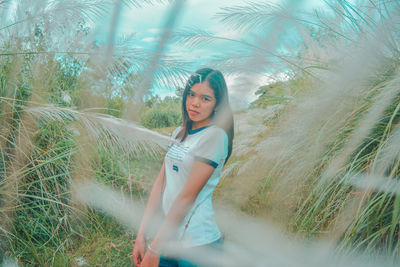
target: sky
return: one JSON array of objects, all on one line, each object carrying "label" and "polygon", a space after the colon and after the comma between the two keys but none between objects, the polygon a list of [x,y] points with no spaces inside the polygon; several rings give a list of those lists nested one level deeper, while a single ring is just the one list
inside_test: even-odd
[{"label": "sky", "polygon": [[[167,18],[171,9],[171,5],[167,4],[148,4],[143,7],[131,7],[123,6],[118,23],[117,36],[125,36],[135,33],[135,47],[140,48],[152,49],[156,46],[164,27]],[[223,7],[243,4],[244,0],[187,0],[176,24],[173,30],[178,31],[190,28],[199,28],[203,30],[215,33],[228,37],[234,37],[234,31],[227,31],[225,27],[213,16]],[[208,48],[188,49],[184,50],[181,46],[177,51],[173,46],[169,46],[166,52],[170,55],[178,55],[186,59],[201,62],[205,61],[210,58],[213,54],[221,52]],[[105,18],[97,25],[102,29],[98,29],[100,35],[98,39],[106,40],[109,30],[109,26],[110,18]]]},{"label": "sky", "polygon": [[[120,15],[117,25],[116,38],[133,34],[135,35],[135,48],[154,49],[157,45],[164,28],[165,23],[171,9],[171,4],[148,4],[141,7],[130,7],[124,6],[120,11]],[[244,0],[187,0],[173,30],[178,31],[190,28],[197,28],[217,34],[217,35],[232,38],[239,38],[238,32],[228,28],[215,17],[215,14],[220,11],[222,7],[229,7],[247,4]],[[207,60],[211,59],[214,55],[224,53],[225,46],[215,45],[193,49],[180,46],[175,46],[170,44],[164,52],[170,56],[176,56],[196,63],[192,67],[194,71],[200,67],[206,66]],[[245,95],[240,88],[241,86],[240,77],[226,77],[228,88],[233,99],[239,100],[235,105],[238,110],[245,108],[247,104],[257,98],[254,94],[258,87],[272,82],[268,74],[251,77],[248,76],[243,79],[255,80],[259,82],[247,89]],[[97,30],[100,34],[98,39],[106,40],[109,30],[111,18],[103,18],[99,24]],[[158,86],[159,87],[153,88],[153,92],[163,97],[167,95],[174,95],[175,88]],[[310,7],[316,7],[323,1],[313,0],[285,0],[297,4],[302,3]],[[267,2],[278,3],[284,0],[274,0]],[[238,104],[244,100],[245,104]]]},{"label": "sky", "polygon": [[[143,8],[130,8],[123,11],[120,27],[120,31],[124,33],[128,33],[136,29],[136,36],[139,41],[137,45],[145,47],[154,47],[161,33],[171,7],[167,5],[156,5]],[[184,6],[179,19],[176,24],[175,30],[184,30],[190,28],[200,28],[206,31],[221,34],[232,37],[235,33],[231,31],[227,32],[224,27],[214,16],[222,7],[243,4],[243,0],[188,0]],[[194,62],[193,71],[206,65],[207,60],[211,59],[213,56],[222,52],[216,46],[212,47],[201,47],[194,49],[187,48],[180,46],[179,47],[169,46],[167,52],[170,56],[176,56]],[[154,91],[161,96],[170,95],[174,94],[174,88],[163,87],[159,86]],[[233,88],[235,80],[226,76],[228,88]],[[239,102],[233,105],[238,109],[245,108],[243,104]],[[251,102],[256,97],[249,93],[249,98],[246,103]],[[231,92],[231,98],[235,97]]]},{"label": "sky", "polygon": [[[161,31],[170,10],[170,5],[160,5],[149,6],[142,8],[126,8],[123,12],[119,29],[121,33],[128,33],[136,30],[136,35],[139,40],[139,45],[148,46],[155,42]],[[228,35],[225,28],[214,16],[222,7],[244,4],[242,0],[188,0],[184,6],[175,28],[174,30],[180,30],[190,28],[200,28],[207,31]],[[206,58],[211,51],[207,51],[199,50],[195,51],[191,50],[186,56],[193,59]]]}]

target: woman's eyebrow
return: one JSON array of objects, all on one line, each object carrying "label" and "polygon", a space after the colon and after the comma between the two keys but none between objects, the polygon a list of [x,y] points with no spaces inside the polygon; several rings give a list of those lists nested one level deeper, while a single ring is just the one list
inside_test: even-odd
[{"label": "woman's eyebrow", "polygon": [[203,97],[206,97],[213,98],[213,96],[205,94],[200,95]]},{"label": "woman's eyebrow", "polygon": [[[204,97],[215,98],[213,96],[206,94],[202,94],[200,96]],[[194,91],[192,90],[191,90],[189,91],[191,92],[196,95],[198,94]]]}]

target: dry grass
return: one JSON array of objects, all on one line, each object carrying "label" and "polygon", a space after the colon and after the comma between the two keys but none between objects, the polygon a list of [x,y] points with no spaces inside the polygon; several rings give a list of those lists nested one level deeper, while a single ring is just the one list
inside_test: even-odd
[{"label": "dry grass", "polygon": [[[221,225],[228,237],[226,254],[215,259],[232,265],[271,264],[294,266],[300,262],[308,266],[328,266],[339,259],[342,265],[359,266],[390,265],[399,258],[399,199],[398,195],[399,157],[399,27],[400,5],[395,1],[364,1],[360,6],[344,1],[330,1],[329,12],[306,12],[298,4],[274,6],[254,3],[226,9],[219,15],[223,21],[241,29],[254,29],[255,38],[237,40],[195,31],[177,37],[183,44],[194,45],[218,40],[241,47],[238,54],[233,50],[210,64],[228,73],[261,73],[272,70],[289,78],[289,91],[294,100],[286,103],[279,112],[270,110],[253,110],[236,115],[237,134],[232,157],[225,169],[224,178],[216,194],[217,200],[233,209],[222,215]],[[151,131],[143,131],[128,119],[140,116],[141,102],[134,97],[142,96],[153,82],[162,82],[172,74],[178,79],[188,72],[180,65],[158,56],[169,36],[167,31],[157,50],[148,52],[112,44],[97,46],[89,42],[84,24],[79,23],[102,13],[109,3],[85,1],[80,3],[35,1],[18,5],[13,16],[8,1],[0,2],[0,13],[8,15],[0,17],[0,81],[1,223],[0,253],[15,257],[24,264],[57,265],[76,264],[76,258],[84,257],[93,265],[106,258],[107,264],[130,264],[127,256],[132,240],[122,228],[112,231],[116,224],[108,215],[112,215],[134,231],[140,219],[141,206],[161,163],[162,154],[150,153],[170,140]],[[288,32],[294,35],[293,26],[302,38],[302,49],[294,49],[290,40],[279,41],[279,36]],[[90,183],[86,192],[84,186],[74,187],[77,198],[71,198],[71,184],[74,180],[76,185],[94,180],[115,190]],[[122,119],[104,115],[108,107],[117,105]],[[264,220],[260,221],[237,215],[239,209]],[[365,252],[373,256],[360,260],[355,252]],[[173,25],[177,14],[171,13],[167,25]],[[54,36],[63,36],[66,42],[53,42]],[[274,30],[264,33],[262,25],[270,25]],[[114,95],[127,100],[119,106]],[[114,77],[122,78],[123,84],[115,84]],[[183,4],[177,0],[174,10],[179,10]],[[36,115],[36,122],[28,121],[30,115]],[[93,210],[85,205],[102,209],[104,213]],[[77,32],[69,25],[81,25]],[[246,79],[246,86],[253,84],[254,80]],[[316,240],[310,246],[306,237]],[[383,258],[373,259],[375,254],[382,254]],[[73,249],[78,242],[80,252]],[[277,231],[271,224],[279,226]]]}]

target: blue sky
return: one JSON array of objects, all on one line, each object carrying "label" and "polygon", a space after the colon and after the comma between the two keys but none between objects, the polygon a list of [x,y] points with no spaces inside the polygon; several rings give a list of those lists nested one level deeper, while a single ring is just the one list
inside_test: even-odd
[{"label": "blue sky", "polygon": [[[125,6],[121,12],[121,16],[119,21],[118,34],[125,34],[136,33],[136,37],[138,46],[151,47],[157,41],[171,6],[167,4],[155,4],[146,6],[139,8],[133,7],[129,8]],[[222,24],[218,19],[214,17],[217,12],[221,11],[221,7],[228,7],[242,5],[246,4],[246,1],[240,0],[187,0],[182,13],[174,30],[178,30],[193,27],[201,28],[201,29],[226,36],[236,36],[232,30],[227,30],[226,25]],[[305,6],[316,7],[320,5],[323,1],[319,0],[286,0],[286,2],[301,3]],[[195,53],[196,57],[207,57],[207,53],[200,53],[203,51]],[[264,2],[277,3],[283,2],[282,0],[270,0]],[[207,52],[213,52],[208,49]]]},{"label": "blue sky", "polygon": [[[129,7],[124,6],[121,12],[118,25],[117,35],[120,36],[135,33],[135,46],[141,48],[152,49],[157,43],[170,10],[171,5],[165,4],[153,4],[138,8],[136,7]],[[195,27],[218,34],[222,33],[228,37],[230,32],[226,32],[226,28],[213,16],[223,7],[243,4],[244,0],[187,0],[183,10],[176,24],[174,30],[182,30],[188,28]],[[182,51],[182,47],[179,47],[179,51],[174,50],[174,47],[169,46],[168,53],[171,54],[178,53],[186,58],[200,60],[209,58],[211,54],[219,52],[211,49],[201,49]],[[98,31],[102,36],[98,39],[106,39],[110,18],[106,18],[101,21]]]},{"label": "blue sky", "polygon": [[[164,25],[172,5],[164,4],[153,4],[138,8],[134,7],[129,8],[125,6],[122,9],[119,18],[116,35],[120,37],[124,35],[135,34],[135,48],[154,49],[157,44],[163,30]],[[223,7],[228,7],[247,4],[244,0],[187,0],[183,10],[173,30],[182,30],[188,28],[194,27],[220,35],[234,38],[239,36],[237,31],[229,29],[214,16]],[[177,56],[194,62],[193,71],[204,64],[215,55],[222,53],[227,49],[225,46],[215,45],[193,49],[170,45],[165,52],[171,56]],[[251,88],[246,88],[246,96],[235,96],[240,100],[244,99],[248,102],[254,99],[254,91],[261,85],[268,83],[268,75],[256,77],[259,83]],[[105,39],[109,30],[110,18],[103,18],[97,29],[98,33]],[[315,7],[323,1],[316,0],[285,0],[297,4],[301,3],[311,7]],[[166,87],[159,87],[154,89],[154,92],[162,96],[174,94],[174,89]],[[235,88],[237,84],[234,77],[227,78],[228,88]],[[267,1],[278,4],[282,0]],[[244,90],[237,89],[238,93]],[[247,77],[249,79],[255,79],[252,77]],[[230,90],[235,92],[235,89]]]}]

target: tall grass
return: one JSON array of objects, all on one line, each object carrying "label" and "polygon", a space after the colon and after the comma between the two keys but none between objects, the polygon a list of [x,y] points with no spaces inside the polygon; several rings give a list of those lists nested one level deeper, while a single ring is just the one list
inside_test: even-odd
[{"label": "tall grass", "polygon": [[[361,1],[356,4],[346,1],[327,1],[325,10],[306,11],[301,5],[288,1],[281,5],[254,3],[223,9],[218,15],[222,22],[244,31],[243,39],[236,39],[196,30],[175,35],[176,41],[192,46],[218,41],[227,45],[234,44],[234,48],[210,64],[228,73],[245,74],[275,73],[290,80],[279,84],[279,97],[289,99],[276,108],[271,107],[274,101],[255,102],[268,109],[250,111],[248,120],[259,116],[267,126],[255,127],[251,125],[236,140],[235,147],[216,197],[249,214],[265,217],[293,236],[316,239],[323,238],[329,245],[309,247],[285,238],[268,224],[229,214],[220,220],[228,236],[226,254],[220,262],[232,265],[272,264],[293,265],[303,262],[309,266],[327,265],[339,257],[344,265],[366,266],[357,257],[347,258],[343,254],[359,252],[379,254],[396,261],[399,256],[399,200],[398,196],[399,156],[399,27],[400,5],[395,1]],[[91,32],[84,23],[114,7],[114,23],[121,3],[137,5],[148,1],[124,1],[113,5],[105,1],[82,1],[78,3],[66,1],[32,1],[30,5],[22,2],[0,1],[0,157],[0,255],[6,259],[11,256],[28,265],[74,265],[81,256],[90,264],[124,265],[130,263],[129,254],[134,241],[131,237],[139,219],[140,207],[135,200],[145,201],[151,182],[161,164],[162,147],[171,142],[168,138],[142,128],[128,119],[139,118],[143,111],[142,97],[153,83],[163,83],[173,75],[175,84],[187,73],[182,64],[163,58],[164,47],[170,36],[168,27],[174,25],[177,14],[171,12],[164,36],[155,51],[146,51],[110,42],[105,45],[95,44],[89,40]],[[93,179],[115,189],[111,191],[98,186],[78,187]],[[249,87],[257,84],[256,79],[248,79],[242,93],[246,94]],[[132,229],[126,230],[109,216],[115,216]],[[299,37],[296,43],[281,37],[286,34]],[[180,11],[184,2],[176,1],[173,11]],[[129,201],[116,195],[116,190],[127,194]],[[104,209],[102,213],[78,203]],[[269,250],[277,253],[266,260],[265,255]],[[280,111],[272,117],[269,108]],[[78,186],[72,196],[71,183]],[[379,259],[375,263],[390,264]],[[315,262],[310,255],[317,255]]]},{"label": "tall grass", "polygon": [[[111,236],[116,237],[118,232],[129,240],[129,235],[114,221],[107,219],[107,215],[83,208],[71,196],[71,180],[93,179],[130,192],[133,197],[144,198],[150,184],[145,178],[155,175],[153,170],[142,162],[159,163],[160,149],[170,142],[168,138],[151,132],[126,119],[118,119],[110,115],[131,119],[136,114],[124,114],[129,103],[136,103],[135,92],[138,81],[153,58],[152,52],[132,48],[123,43],[97,44],[91,40],[91,29],[87,26],[89,21],[103,15],[115,5],[108,1],[1,1],[0,6],[0,147],[1,162],[0,167],[0,262],[9,257],[18,259],[23,265],[65,265],[74,264],[75,247],[82,241],[91,246],[86,233],[107,236],[108,229],[115,229]],[[175,78],[187,72],[176,62],[158,55],[158,65],[152,69],[152,82],[166,82],[166,78],[173,73]],[[151,1],[121,1],[120,3],[131,5],[147,4]],[[125,246],[123,262],[129,262],[128,253],[131,249]],[[113,253],[107,261],[112,261],[121,254]],[[96,264],[104,258],[91,258],[91,263]],[[149,88],[141,88],[144,95]]]},{"label": "tall grass", "polygon": [[[313,13],[309,13],[294,6],[277,6],[278,12],[273,12],[269,5],[257,4],[227,8],[220,14],[221,20],[246,29],[266,24],[279,25],[284,30],[290,29],[283,25],[294,25],[301,37],[302,48],[290,53],[291,42],[281,43],[277,46],[268,39],[276,40],[282,31],[273,29],[267,37],[261,37],[256,44],[239,40],[243,46],[249,49],[250,53],[236,57],[233,53],[227,56],[233,61],[248,58],[240,67],[240,72],[244,67],[250,71],[273,66],[253,57],[264,57],[264,61],[273,61],[276,70],[287,71],[293,77],[307,77],[309,88],[303,88],[312,95],[296,100],[279,119],[274,128],[259,135],[264,137],[279,136],[278,143],[263,142],[256,152],[250,153],[254,162],[247,162],[235,177],[241,181],[234,184],[246,184],[240,195],[245,196],[239,202],[246,211],[258,214],[268,213],[270,218],[286,225],[291,231],[311,237],[330,237],[332,242],[338,242],[338,249],[347,253],[358,251],[392,254],[396,260],[399,256],[399,243],[398,196],[393,190],[387,190],[383,184],[398,181],[399,169],[398,141],[399,95],[399,31],[397,21],[399,17],[399,3],[391,1],[361,1],[356,4],[346,1],[326,1],[326,10],[317,10]],[[182,37],[184,42],[209,41],[215,37],[194,34]],[[380,187],[369,185],[369,180],[362,177],[379,177]],[[230,64],[226,67],[235,72],[234,64]],[[265,168],[256,170],[263,163]],[[263,29],[256,28],[257,33]]]}]

